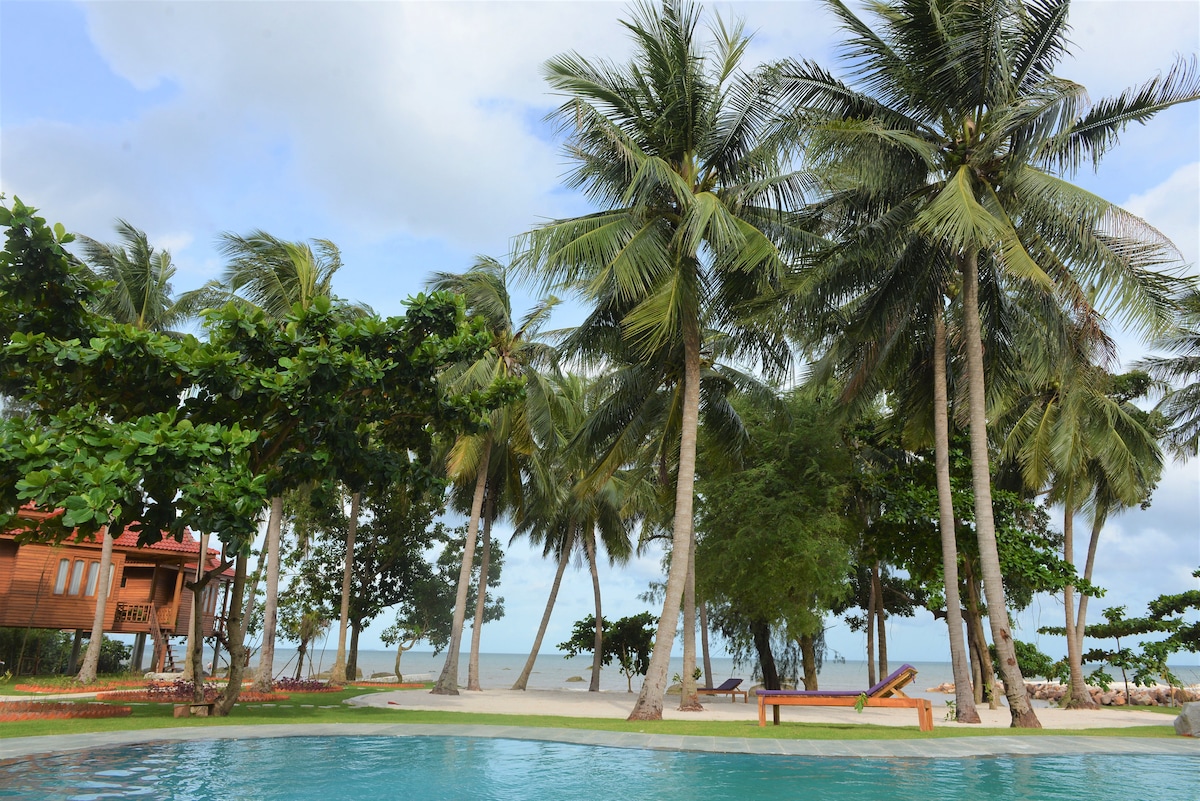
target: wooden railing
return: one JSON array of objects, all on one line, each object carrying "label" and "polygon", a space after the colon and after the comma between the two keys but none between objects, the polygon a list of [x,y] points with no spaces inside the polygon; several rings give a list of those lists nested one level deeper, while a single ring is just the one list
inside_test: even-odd
[{"label": "wooden railing", "polygon": [[118,625],[123,623],[140,624],[148,624],[156,613],[158,623],[162,628],[173,629],[176,617],[175,610],[168,607],[157,607],[151,603],[131,603],[121,602],[117,604],[115,621]]}]

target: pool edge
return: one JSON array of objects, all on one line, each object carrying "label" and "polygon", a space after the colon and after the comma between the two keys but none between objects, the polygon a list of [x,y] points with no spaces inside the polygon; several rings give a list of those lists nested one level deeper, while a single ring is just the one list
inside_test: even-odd
[{"label": "pool edge", "polygon": [[302,726],[293,724],[156,729],[0,739],[0,761],[54,753],[155,742],[312,736],[364,736],[397,737],[419,736],[464,737],[562,742],[607,747],[699,752],[855,758],[959,758],[1005,756],[1039,756],[1073,754],[1200,755],[1200,739],[1182,737],[1173,739],[1052,735],[1041,737],[989,736],[912,740],[813,740],[705,737],[494,725],[447,724],[385,724],[333,723]]}]

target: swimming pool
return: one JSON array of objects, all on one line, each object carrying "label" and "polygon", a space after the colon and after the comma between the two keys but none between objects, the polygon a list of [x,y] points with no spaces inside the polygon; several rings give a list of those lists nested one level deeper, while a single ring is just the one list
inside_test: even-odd
[{"label": "swimming pool", "polygon": [[515,801],[528,799],[605,801],[786,799],[924,801],[985,798],[1000,801],[1123,801],[1200,798],[1200,756],[1146,755],[1106,755],[924,759],[859,759],[658,751],[523,740],[424,736],[402,737],[347,736],[201,740],[106,748],[0,763],[0,798],[85,800],[106,798],[303,800],[388,799]]}]

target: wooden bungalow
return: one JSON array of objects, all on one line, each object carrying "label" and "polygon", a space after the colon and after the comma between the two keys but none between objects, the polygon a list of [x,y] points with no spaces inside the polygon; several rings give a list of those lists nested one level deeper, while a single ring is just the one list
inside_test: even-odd
[{"label": "wooden bungalow", "polygon": [[[185,587],[185,580],[194,579],[200,543],[188,530],[181,541],[167,538],[147,547],[137,547],[137,533],[127,528],[114,542],[110,571],[110,594],[106,604],[105,634],[134,634],[133,669],[141,670],[147,634],[155,645],[151,664],[157,672],[181,667],[183,648],[171,638],[186,638],[192,619],[192,592]],[[99,582],[100,538],[86,539],[76,536],[60,544],[18,543],[14,531],[0,532],[0,626],[75,630],[78,640],[92,630]],[[204,636],[221,638],[232,574],[228,571],[207,585],[200,598]],[[208,548],[206,570],[220,565],[219,551]],[[22,673],[29,666],[15,666]]]}]

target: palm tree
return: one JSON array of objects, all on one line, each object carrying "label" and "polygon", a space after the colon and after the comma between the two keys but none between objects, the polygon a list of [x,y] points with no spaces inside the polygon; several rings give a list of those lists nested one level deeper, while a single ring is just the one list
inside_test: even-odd
[{"label": "palm tree", "polygon": [[641,516],[645,485],[622,470],[598,482],[588,480],[593,460],[592,455],[576,436],[587,421],[596,396],[588,391],[590,384],[577,374],[554,378],[556,435],[531,463],[527,494],[531,500],[516,530],[516,535],[527,534],[533,542],[542,543],[545,555],[556,553],[559,559],[556,577],[531,654],[513,689],[525,689],[556,597],[561,578],[571,554],[581,550],[592,578],[596,640],[593,650],[593,666],[589,691],[598,692],[602,657],[602,608],[598,569],[598,553],[602,546],[611,564],[626,562],[632,552],[633,530]]},{"label": "palm tree", "polygon": [[[484,357],[472,363],[457,366],[444,378],[449,385],[465,390],[490,386],[496,378],[525,378],[527,392],[524,401],[493,412],[487,432],[462,436],[455,442],[448,460],[448,473],[459,487],[472,486],[468,530],[459,578],[447,658],[433,692],[439,694],[457,694],[458,659],[476,543],[481,521],[490,533],[491,516],[484,513],[490,485],[492,500],[488,510],[494,512],[503,505],[517,505],[520,492],[519,460],[534,451],[534,431],[549,429],[548,392],[536,367],[552,362],[552,350],[535,339],[556,301],[553,297],[536,305],[519,324],[514,323],[507,283],[507,268],[494,259],[482,257],[465,273],[437,273],[429,283],[431,289],[451,291],[464,297],[467,315],[481,318],[492,337],[492,346]],[[468,689],[478,689],[478,633],[483,621],[477,614],[469,666]],[[510,496],[497,503],[497,495],[508,489]]]},{"label": "palm tree", "polygon": [[96,312],[119,323],[132,325],[140,330],[171,334],[176,326],[194,315],[194,309],[187,303],[173,296],[171,283],[176,271],[169,251],[156,249],[149,244],[147,235],[124,220],[118,218],[115,227],[122,239],[122,244],[106,244],[82,235],[78,237],[83,249],[84,259],[97,278],[112,284],[109,291],[99,296],[95,308]]},{"label": "palm tree", "polygon": [[1166,416],[1168,426],[1167,443],[1177,457],[1183,459],[1196,456],[1200,450],[1200,290],[1192,288],[1181,300],[1181,323],[1177,329],[1153,342],[1155,348],[1177,354],[1172,357],[1149,357],[1139,362],[1135,367],[1148,372],[1156,379],[1169,387],[1156,409]]},{"label": "palm tree", "polygon": [[[1174,249],[1141,219],[1061,178],[1088,160],[1098,161],[1129,121],[1143,122],[1162,109],[1200,97],[1195,65],[1180,61],[1168,74],[1089,108],[1083,88],[1050,72],[1067,49],[1067,0],[976,2],[972,0],[894,0],[871,7],[879,22],[875,31],[836,0],[827,2],[849,34],[844,48],[859,88],[847,84],[813,62],[792,61],[781,67],[799,133],[806,138],[814,165],[875,199],[875,207],[863,218],[878,236],[920,235],[952,257],[955,283],[961,286],[961,329],[964,342],[976,529],[989,616],[1015,726],[1037,726],[1015,658],[996,545],[991,496],[980,285],[1045,294],[1064,306],[1099,299],[1141,331],[1161,330],[1170,313],[1171,280],[1151,268],[1171,258]],[[1006,324],[999,308],[984,306],[990,328]]]},{"label": "palm tree", "polygon": [[[1115,509],[1132,507],[1144,502],[1161,474],[1162,456],[1154,432],[1145,426],[1145,414],[1124,397],[1116,378],[1082,354],[1053,360],[1052,370],[1036,371],[1037,366],[1047,364],[1047,360],[1030,360],[1027,393],[1010,398],[1008,415],[1000,415],[999,424],[1008,431],[1003,456],[1017,462],[1026,486],[1036,491],[1048,490],[1048,500],[1063,507],[1063,559],[1073,566],[1074,518],[1091,501],[1094,524],[1085,579],[1089,579],[1097,537],[1108,514]],[[1095,708],[1083,675],[1084,594],[1077,619],[1074,600],[1075,585],[1068,583],[1063,589],[1070,686],[1063,705],[1069,708]]]},{"label": "palm tree", "polygon": [[[171,334],[172,328],[192,316],[190,307],[173,297],[171,283],[175,271],[169,251],[157,251],[149,244],[147,235],[124,220],[117,219],[116,229],[122,240],[122,244],[104,244],[85,236],[79,236],[86,262],[97,278],[111,283],[109,290],[98,297],[94,311],[118,323],[131,325],[140,330]],[[114,535],[107,525],[102,531],[102,545],[96,603],[91,637],[77,680],[86,684],[95,681],[102,642],[107,600],[110,593],[109,578]]]},{"label": "palm tree", "polygon": [[676,465],[672,563],[649,670],[630,719],[659,719],[691,551],[696,442],[700,393],[702,331],[706,328],[737,328],[741,306],[780,283],[787,270],[787,253],[799,248],[784,210],[798,193],[800,178],[785,171],[781,152],[770,136],[771,81],[765,73],[742,73],[739,64],[749,41],[740,24],[730,27],[718,18],[712,44],[701,44],[696,31],[702,17],[699,8],[682,0],[665,0],[660,7],[641,2],[626,23],[634,43],[634,59],[623,66],[569,54],[552,59],[545,68],[550,87],[567,97],[556,116],[570,132],[567,152],[576,167],[568,180],[601,208],[596,213],[547,223],[525,235],[526,269],[551,288],[568,287],[610,318],[624,350],[634,361],[648,364],[665,354],[678,358],[675,367],[682,376],[679,449]]}]

